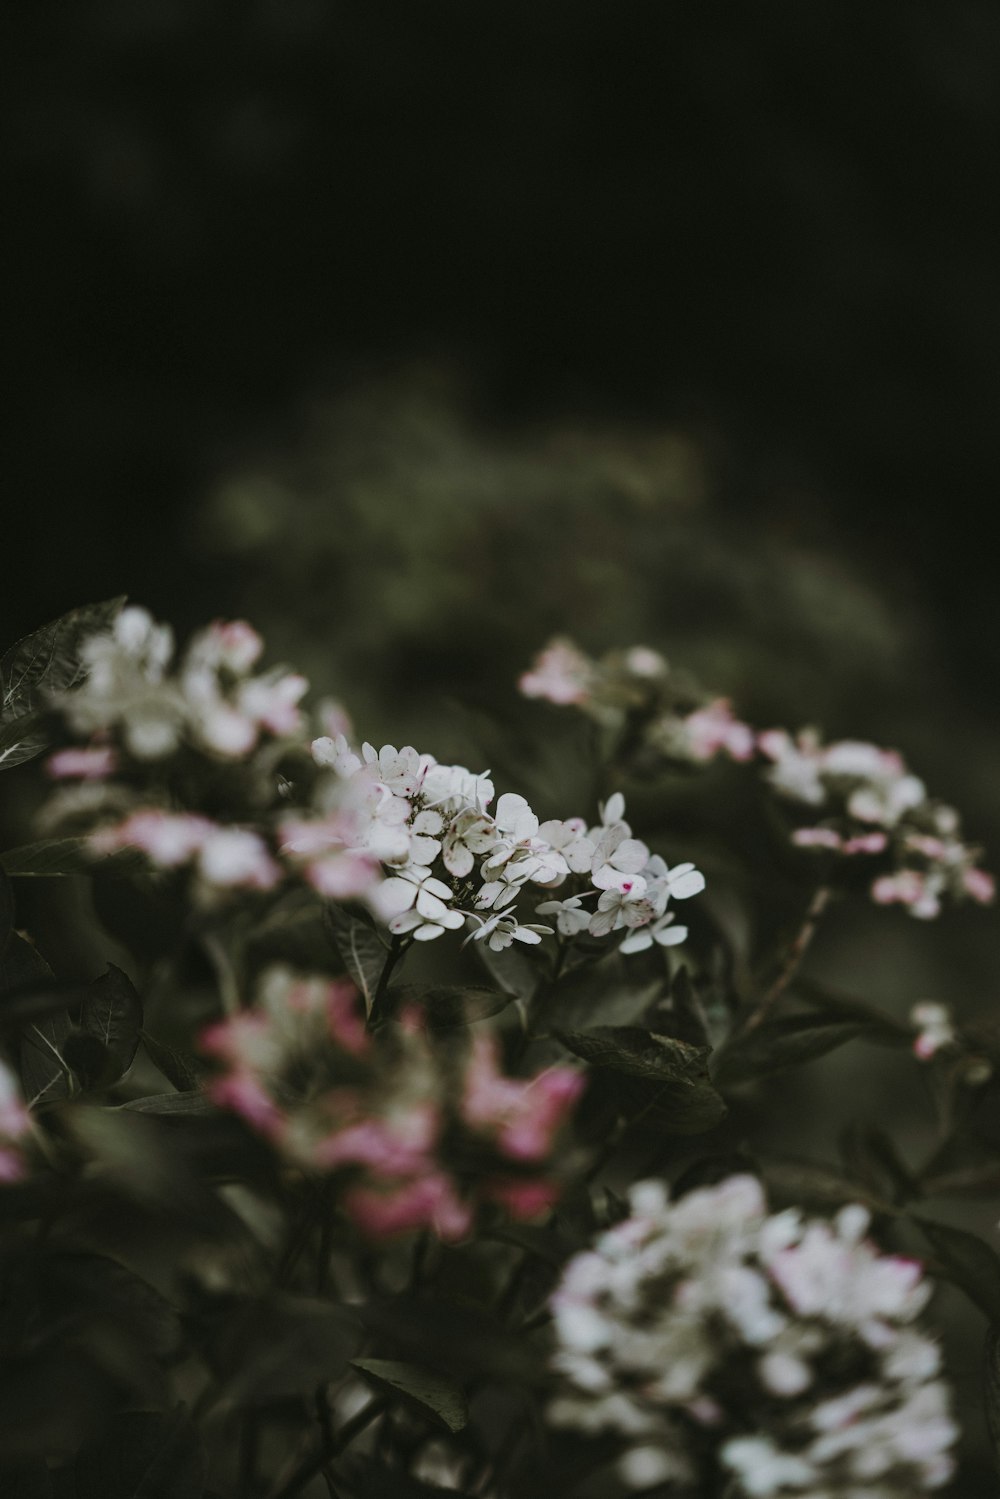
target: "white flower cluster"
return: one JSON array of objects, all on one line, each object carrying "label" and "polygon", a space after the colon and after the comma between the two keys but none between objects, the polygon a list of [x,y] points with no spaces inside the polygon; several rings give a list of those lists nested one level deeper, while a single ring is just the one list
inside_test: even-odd
[{"label": "white flower cluster", "polygon": [[253,750],[264,732],[280,737],[295,733],[302,723],[298,704],[309,685],[302,676],[278,669],[259,676],[251,673],[263,650],[262,638],[246,622],[217,622],[195,636],[175,672],[171,670],[175,644],[169,626],[157,624],[142,607],[124,607],[109,631],[92,636],[81,649],[85,680],[59,700],[71,726],[80,733],[103,733],[117,727],[128,752],[139,760],[157,760],[172,754],[186,741],[223,758],[240,758]]},{"label": "white flower cluster", "polygon": [[624,931],[623,952],[684,941],[686,928],[674,925],[668,902],[698,894],[705,878],[689,863],[671,868],[634,836],[624,817],[625,799],[617,793],[601,809],[601,823],[590,828],[581,817],[541,823],[522,795],[503,793],[490,811],[495,789],[487,771],[477,774],[461,766],[444,765],[410,747],[364,745],[360,755],[340,736],[320,738],[312,744],[314,760],[329,772],[316,793],[317,817],[290,816],[282,825],[284,855],[301,860],[306,880],[329,897],[364,897],[393,934],[425,942],[467,926],[471,938],[499,951],[517,941],[535,945],[554,927],[518,918],[517,903],[533,885],[550,891],[571,881],[573,891],[566,899],[542,902],[536,913],[554,917],[560,934],[569,939],[585,931],[597,938]]},{"label": "white flower cluster", "polygon": [[761,1187],[753,1176],[737,1176],[670,1202],[660,1182],[641,1182],[629,1192],[631,1215],[570,1261],[552,1301],[562,1390],[549,1409],[552,1423],[589,1432],[616,1431],[629,1441],[620,1469],[627,1485],[637,1489],[672,1481],[682,1491],[703,1492],[707,1466],[729,1475],[735,1493],[755,1499],[797,1495],[817,1499],[900,1499],[940,1487],[952,1476],[951,1447],[957,1437],[935,1345],[912,1325],[931,1295],[916,1261],[881,1254],[865,1237],[869,1215],[860,1206],[845,1207],[832,1222],[803,1219],[796,1209],[768,1216]]},{"label": "white flower cluster", "polygon": [[844,740],[825,745],[813,730],[804,730],[794,737],[783,730],[770,730],[758,736],[758,747],[770,763],[766,777],[778,795],[819,811],[821,823],[796,829],[791,838],[800,847],[824,849],[846,856],[888,854],[893,868],[873,881],[870,895],[879,904],[903,904],[915,918],[930,919],[939,915],[943,897],[970,898],[984,904],[995,898],[993,877],[976,866],[977,852],[961,840],[958,814],[953,808],[930,800],[924,782],[910,772],[900,754],[863,741]]}]

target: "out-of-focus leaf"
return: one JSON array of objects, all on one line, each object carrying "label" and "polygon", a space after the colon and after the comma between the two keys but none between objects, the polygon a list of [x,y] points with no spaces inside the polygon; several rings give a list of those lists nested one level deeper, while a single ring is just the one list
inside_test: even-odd
[{"label": "out-of-focus leaf", "polygon": [[238,1309],[213,1341],[212,1358],[221,1378],[220,1392],[222,1401],[239,1406],[253,1406],[312,1391],[317,1384],[331,1382],[342,1375],[360,1343],[360,1329],[351,1310],[318,1299],[285,1295]]},{"label": "out-of-focus leaf", "polygon": [[841,1205],[858,1202],[881,1214],[895,1215],[899,1210],[864,1183],[826,1164],[802,1160],[784,1158],[760,1161],[760,1172],[771,1194],[783,1203],[810,1205]]},{"label": "out-of-focus leaf", "polygon": [[350,1453],[338,1464],[337,1475],[338,1493],[341,1488],[354,1499],[468,1499],[466,1492],[429,1483],[404,1472],[395,1464],[388,1464],[377,1459]]},{"label": "out-of-focus leaf", "polygon": [[206,1071],[196,1057],[158,1040],[147,1031],[141,1031],[142,1043],[155,1067],[181,1093],[192,1093],[198,1086]]},{"label": "out-of-focus leaf", "polygon": [[456,1434],[468,1423],[468,1404],[462,1389],[448,1378],[418,1365],[384,1359],[362,1358],[350,1361],[377,1391],[403,1397],[407,1403],[448,1431]]},{"label": "out-of-focus leaf", "polygon": [[993,1197],[1000,1192],[1000,1161],[994,1160],[987,1162],[981,1162],[923,1177],[920,1182],[922,1194],[927,1197]]},{"label": "out-of-focus leaf", "polygon": [[127,1412],[117,1415],[101,1439],[84,1447],[78,1455],[75,1467],[77,1499],[203,1499],[206,1467],[198,1433],[183,1407],[171,1412]]},{"label": "out-of-focus leaf", "polygon": [[177,1313],[161,1294],[133,1271],[111,1258],[97,1254],[54,1251],[37,1253],[34,1269],[46,1309],[78,1319],[82,1308],[125,1327],[131,1335],[159,1359],[175,1353],[182,1340],[181,1324]]},{"label": "out-of-focus leaf", "polygon": [[458,1378],[481,1376],[522,1385],[533,1382],[541,1372],[538,1351],[531,1338],[508,1328],[494,1314],[479,1305],[441,1296],[418,1301],[404,1295],[369,1301],[358,1311],[366,1326],[408,1361],[432,1357],[437,1365],[448,1368]]},{"label": "out-of-focus leaf", "polygon": [[10,877],[65,877],[93,873],[96,868],[112,864],[116,872],[123,873],[130,869],[143,870],[148,869],[148,861],[142,853],[134,850],[124,850],[110,854],[97,856],[92,852],[88,839],[81,837],[66,837],[41,840],[0,853],[0,865]]},{"label": "out-of-focus leaf", "polygon": [[40,719],[51,695],[71,689],[81,678],[80,646],[87,637],[108,627],[121,609],[124,597],[82,607],[46,625],[19,641],[0,657],[0,769],[9,768],[32,758],[44,750],[49,742]]},{"label": "out-of-focus leaf", "polygon": [[136,1113],[164,1116],[185,1116],[189,1117],[210,1115],[215,1111],[210,1101],[202,1091],[197,1090],[151,1095],[131,1100],[120,1106],[120,1109]]},{"label": "out-of-focus leaf", "polygon": [[838,1143],[841,1157],[848,1174],[863,1181],[878,1195],[887,1195],[900,1204],[919,1196],[919,1187],[913,1175],[899,1155],[891,1138],[880,1129],[854,1121],[842,1132]]},{"label": "out-of-focus leaf", "polygon": [[708,1078],[707,1049],[636,1027],[624,1026],[601,1026],[586,1032],[556,1031],[557,1038],[572,1052],[599,1070],[645,1086],[633,1097],[639,1108],[648,1108],[678,1133],[700,1133],[715,1127],[726,1115],[726,1106]]},{"label": "out-of-focus leaf", "polygon": [[542,979],[541,967],[529,957],[522,944],[514,943],[499,952],[490,948],[487,942],[472,943],[478,957],[495,983],[513,998],[517,997],[527,1000],[534,995]]},{"label": "out-of-focus leaf", "polygon": [[131,1067],[138,1046],[143,1017],[142,1003],[131,981],[117,965],[109,964],[107,972],[90,984],[81,1012],[80,1024],[83,1031],[97,1039],[119,1061],[122,1075]]},{"label": "out-of-focus leaf", "polygon": [[122,1076],[121,1062],[107,1046],[95,1036],[74,1027],[61,1045],[61,1055],[74,1074],[85,1093],[107,1089]]},{"label": "out-of-focus leaf", "polygon": [[13,991],[18,991],[42,981],[51,981],[53,977],[50,967],[31,942],[18,932],[9,934],[6,949],[0,956],[0,995]]},{"label": "out-of-focus leaf", "polygon": [[386,996],[389,1014],[397,1014],[410,1003],[420,1007],[430,1029],[448,1029],[469,1025],[500,1013],[513,1002],[513,995],[502,990],[466,985],[440,986],[425,988],[419,985],[390,986]]},{"label": "out-of-focus leaf", "polygon": [[797,975],[792,984],[796,995],[817,1010],[833,1019],[856,1020],[868,1024],[887,1044],[898,1040],[912,1045],[913,1031],[912,1026],[899,1020],[867,1002],[837,992],[811,979],[807,979]]},{"label": "out-of-focus leaf", "polygon": [[375,994],[388,956],[387,950],[373,925],[337,904],[326,907],[326,921],[331,938],[343,963],[365,999],[366,1010],[370,1013]]},{"label": "out-of-focus leaf", "polygon": [[731,1085],[764,1077],[785,1069],[810,1062],[851,1041],[860,1038],[877,1041],[896,1040],[894,1033],[888,1035],[872,1022],[861,1019],[831,1019],[797,1015],[767,1022],[734,1037],[719,1054],[715,1077],[719,1084]]},{"label": "out-of-focus leaf", "polygon": [[986,1243],[976,1235],[914,1214],[913,1218],[930,1244],[945,1276],[965,1292],[974,1303],[980,1307],[993,1322],[1000,1322],[1000,1256]]}]

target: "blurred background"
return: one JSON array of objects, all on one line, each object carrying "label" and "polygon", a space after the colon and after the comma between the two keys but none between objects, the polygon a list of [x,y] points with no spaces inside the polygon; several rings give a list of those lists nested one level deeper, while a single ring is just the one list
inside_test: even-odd
[{"label": "blurred background", "polygon": [[[13,0],[0,10],[4,80],[6,447],[0,635],[3,644],[79,603],[124,592],[185,630],[211,617],[249,615],[274,649],[351,707],[360,732],[477,763],[480,715],[496,712],[515,734],[547,735],[553,720],[515,697],[515,677],[551,633],[569,633],[594,652],[643,641],[726,692],[757,722],[802,722],[899,746],[1000,866],[997,548],[991,527],[1000,479],[1000,6],[971,0],[816,4],[771,0],[708,7],[663,0],[509,0],[499,8],[452,0]],[[931,996],[968,1013],[995,1011],[998,916],[964,911],[931,929],[890,912],[829,932],[816,951],[838,978],[899,1011]],[[803,1074],[832,1131],[852,1113],[879,1114],[890,1084],[879,1053]],[[909,1070],[892,1103],[919,1146],[923,1119]]]}]

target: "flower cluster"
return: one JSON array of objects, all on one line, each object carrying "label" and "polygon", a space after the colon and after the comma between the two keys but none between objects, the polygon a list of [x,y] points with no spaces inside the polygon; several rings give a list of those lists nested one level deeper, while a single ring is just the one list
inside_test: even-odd
[{"label": "flower cluster", "polygon": [[417,1010],[373,1037],[367,1033],[352,986],[275,967],[262,977],[256,1006],[212,1026],[202,1035],[202,1048],[221,1068],[207,1088],[216,1105],[235,1112],[301,1169],[338,1175],[340,1207],[366,1236],[377,1239],[424,1227],[451,1241],[468,1235],[480,1210],[492,1204],[518,1219],[530,1219],[550,1210],[560,1194],[552,1163],[556,1140],[584,1086],[583,1074],[569,1066],[553,1066],[527,1079],[504,1075],[493,1036],[477,1032],[460,1066],[436,1055]]},{"label": "flower cluster", "polygon": [[519,683],[524,695],[576,707],[620,734],[619,751],[676,762],[705,763],[720,755],[739,762],[753,762],[770,789],[788,803],[812,811],[810,823],[793,828],[790,839],[797,846],[848,857],[866,856],[880,861],[869,888],[877,904],[900,904],[918,919],[937,917],[945,898],[989,904],[996,897],[993,877],[977,865],[978,851],[963,842],[957,811],[929,798],[923,782],[909,770],[898,752],[853,739],[826,744],[809,728],[794,735],[781,728],[758,733],[735,715],[728,700],[704,693],[691,682],[672,673],[663,657],[641,646],[594,661],[565,639],[548,645]]},{"label": "flower cluster", "polygon": [[929,919],[939,915],[943,897],[969,898],[984,904],[994,900],[994,879],[975,864],[979,853],[962,842],[957,811],[929,799],[924,783],[908,769],[900,754],[863,741],[840,741],[825,745],[813,731],[806,730],[793,737],[783,730],[769,730],[758,737],[758,746],[768,762],[767,780],[780,797],[816,810],[820,820],[796,829],[791,837],[798,846],[826,850],[845,856],[885,856],[890,868],[873,879],[870,896],[878,904],[903,904],[915,918]]},{"label": "flower cluster", "polygon": [[555,1362],[563,1388],[549,1410],[553,1423],[587,1432],[615,1431],[628,1440],[621,1475],[636,1490],[669,1481],[683,1492],[702,1493],[721,1470],[743,1496],[808,1495],[812,1499],[899,1499],[939,1487],[952,1475],[951,1447],[957,1437],[935,1345],[913,1326],[931,1294],[916,1261],[881,1254],[866,1238],[868,1214],[858,1205],[842,1209],[833,1221],[803,1219],[795,1209],[769,1216],[756,1178],[738,1176],[670,1202],[661,1183],[641,1182],[630,1191],[630,1216],[569,1262],[552,1302],[558,1345]]},{"label": "flower cluster", "polygon": [[[689,862],[670,868],[631,832],[620,794],[610,797],[594,827],[579,817],[543,822],[517,793],[496,794],[489,773],[441,763],[410,746],[352,746],[340,721],[328,725],[339,731],[312,739],[298,704],[306,683],[293,673],[250,674],[262,651],[260,638],[245,622],[217,623],[197,635],[171,675],[172,637],[141,609],[122,610],[112,630],[86,642],[84,681],[60,701],[70,728],[101,737],[87,746],[61,750],[51,757],[47,769],[65,785],[49,812],[49,823],[83,818],[94,855],[138,850],[160,869],[188,869],[203,901],[232,890],[272,890],[288,877],[302,880],[326,900],[361,900],[396,938],[424,942],[454,930],[497,951],[517,942],[536,945],[555,928],[524,916],[522,897],[567,885],[566,898],[537,908],[554,917],[561,937],[624,935],[623,951],[684,941],[686,928],[674,924],[669,902],[699,893],[705,881]],[[164,776],[159,774],[155,804],[140,789],[143,761],[170,757],[185,747],[210,758],[257,756],[246,766],[268,790],[233,823],[190,804],[192,777],[186,775],[181,793],[164,797]],[[300,778],[281,787],[268,755],[268,740],[300,756]],[[644,680],[654,679],[662,663],[652,652],[632,652],[631,672]]]},{"label": "flower cluster", "polygon": [[20,1091],[16,1078],[4,1062],[0,1058],[0,1184],[6,1184],[20,1180],[26,1172],[26,1165],[21,1146],[25,1138],[31,1132],[31,1120]]},{"label": "flower cluster", "polygon": [[519,680],[520,691],[527,697],[543,699],[560,706],[575,706],[606,727],[621,730],[629,721],[639,728],[646,747],[670,759],[703,763],[722,753],[737,761],[752,760],[755,750],[754,732],[736,717],[728,700],[704,693],[692,680],[672,671],[663,655],[643,646],[608,653],[599,660],[590,658],[569,640],[559,638],[550,642]]},{"label": "flower cluster", "polygon": [[[298,704],[308,687],[304,677],[279,669],[255,676],[252,672],[264,649],[261,637],[245,622],[217,622],[195,636],[175,671],[171,671],[175,645],[169,626],[157,624],[145,610],[133,606],[122,609],[109,631],[93,635],[82,647],[83,681],[60,698],[68,721],[77,732],[102,735],[117,728],[128,753],[139,760],[156,761],[172,754],[185,742],[225,759],[242,758],[252,751],[264,735],[281,737],[296,733],[302,721]],[[72,762],[55,760],[52,767],[54,774],[79,774]],[[101,747],[84,774],[97,775]]]}]

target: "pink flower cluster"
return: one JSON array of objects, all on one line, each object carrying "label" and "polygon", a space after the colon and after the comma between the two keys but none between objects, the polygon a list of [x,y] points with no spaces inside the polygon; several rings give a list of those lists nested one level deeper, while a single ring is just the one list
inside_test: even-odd
[{"label": "pink flower cluster", "polygon": [[250,890],[270,890],[281,880],[283,872],[260,835],[251,829],[219,824],[194,813],[176,813],[156,808],[143,808],[130,814],[119,823],[102,827],[89,839],[90,849],[98,856],[129,850],[141,851],[159,868],[172,869],[187,865],[193,868],[200,884],[206,892],[237,889]]},{"label": "pink flower cluster", "polygon": [[[468,1235],[480,1210],[491,1203],[518,1219],[531,1219],[551,1210],[559,1195],[559,1182],[549,1169],[556,1141],[585,1084],[578,1070],[557,1065],[529,1078],[511,1078],[501,1071],[496,1044],[490,1036],[476,1033],[458,1081],[437,1058],[417,1010],[375,1036],[367,1034],[352,986],[277,969],[264,977],[258,1007],[221,1021],[202,1035],[202,1048],[222,1066],[207,1088],[214,1103],[239,1115],[294,1163],[310,1171],[338,1174],[341,1207],[364,1235],[378,1239],[426,1227],[447,1241]],[[473,1173],[460,1163],[474,1152],[483,1158]]]}]

